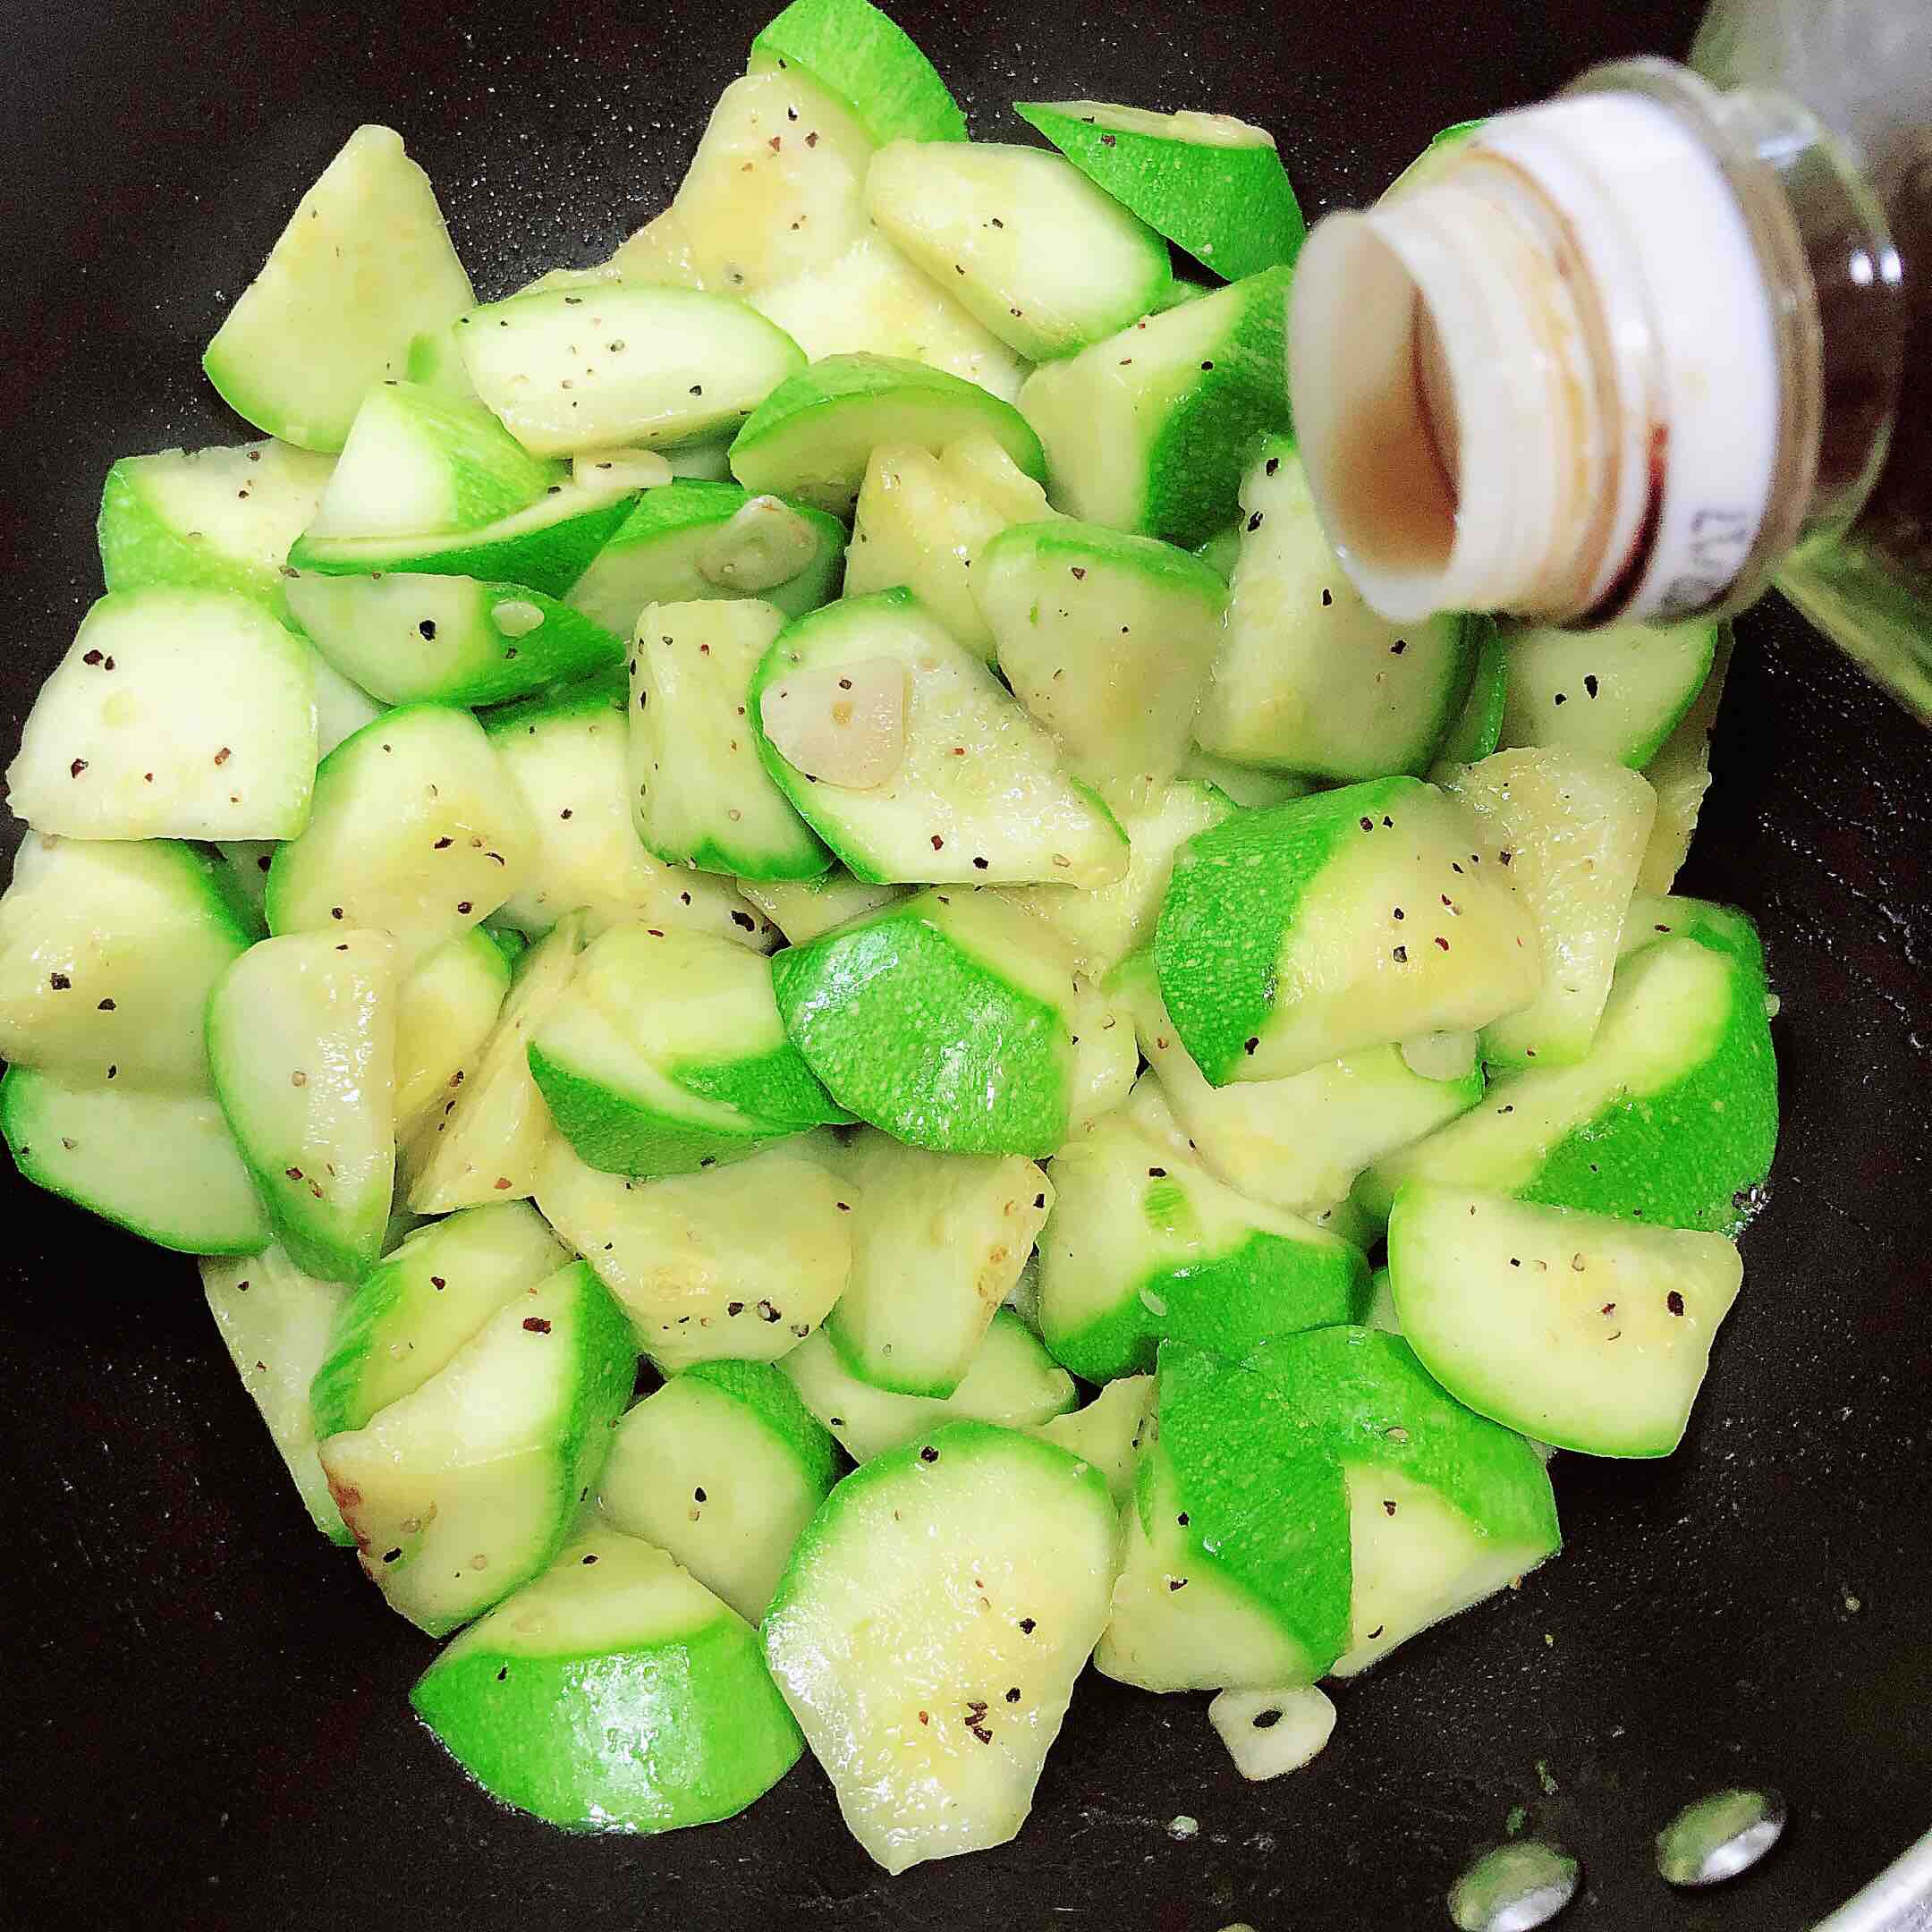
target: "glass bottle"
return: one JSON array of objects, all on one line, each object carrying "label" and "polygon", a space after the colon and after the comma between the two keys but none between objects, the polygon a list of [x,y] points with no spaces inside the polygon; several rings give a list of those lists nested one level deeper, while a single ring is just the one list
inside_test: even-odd
[{"label": "glass bottle", "polygon": [[1298,436],[1324,523],[1368,601],[1397,621],[1446,608],[1498,609],[1558,624],[1675,619],[1742,607],[1775,581],[1794,604],[1928,723],[1932,723],[1932,21],[1924,0],[1716,0],[1687,66],[1645,59],[1593,70],[1548,104],[1496,117],[1435,149],[1375,208],[1318,223],[1298,265],[1290,333]]}]

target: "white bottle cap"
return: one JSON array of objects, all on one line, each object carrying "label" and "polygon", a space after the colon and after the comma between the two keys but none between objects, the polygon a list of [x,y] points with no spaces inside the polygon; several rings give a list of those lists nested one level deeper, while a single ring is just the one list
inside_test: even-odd
[{"label": "white bottle cap", "polygon": [[1300,258],[1292,298],[1290,358],[1298,438],[1323,522],[1365,597],[1391,620],[1411,621],[1441,609],[1510,610],[1538,617],[1674,618],[1717,602],[1752,552],[1770,493],[1780,421],[1778,358],[1771,301],[1743,214],[1722,172],[1690,125],[1639,95],[1598,92],[1496,118],[1415,185],[1370,210],[1318,223]]}]

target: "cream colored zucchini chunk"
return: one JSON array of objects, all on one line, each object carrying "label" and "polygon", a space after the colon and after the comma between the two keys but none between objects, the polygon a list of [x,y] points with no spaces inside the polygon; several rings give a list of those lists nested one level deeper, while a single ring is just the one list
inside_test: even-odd
[{"label": "cream colored zucchini chunk", "polygon": [[383,931],[394,936],[403,970],[488,917],[529,881],[534,869],[536,831],[482,730],[466,709],[422,703],[389,712],[340,745],[318,771],[316,808],[305,832],[276,851],[268,877],[265,906],[271,931],[327,933],[358,926]]},{"label": "cream colored zucchini chunk", "polygon": [[1015,1432],[960,1421],[877,1459],[841,1485],[806,1532],[764,1623],[767,1657],[814,1754],[832,1779],[846,1824],[869,1854],[888,1870],[1007,1842],[1020,1831],[1078,1675],[1101,1631],[1119,1555],[1116,1516],[1100,1474],[1062,1451]]},{"label": "cream colored zucchini chunk", "polygon": [[948,289],[978,320],[1023,356],[1037,362],[1072,352],[1162,307],[1172,279],[1167,249],[1161,238],[1059,155],[1031,147],[902,140],[887,144],[873,157],[867,179],[866,205],[876,225],[933,281]]},{"label": "cream colored zucchini chunk", "polygon": [[613,928],[593,942],[580,960],[567,995],[532,1029],[529,1049],[530,1070],[558,1131],[587,1165],[604,1172],[645,1178],[694,1172],[756,1153],[760,1148],[818,1124],[848,1122],[784,1034],[766,958],[708,935],[632,924]]},{"label": "cream colored zucchini chunk", "polygon": [[821,512],[772,497],[757,497],[729,481],[675,480],[643,494],[570,592],[568,603],[600,625],[629,640],[648,604],[745,597],[758,597],[793,617],[827,602],[837,582],[843,528]]},{"label": "cream colored zucchini chunk", "polygon": [[1284,352],[1287,269],[1271,269],[1148,318],[1034,372],[1021,393],[1020,408],[1045,446],[1048,486],[1058,506],[1082,521],[1160,538],[1187,548],[1204,542],[1235,520],[1242,477],[1258,438],[1290,428]]},{"label": "cream colored zucchini chunk", "polygon": [[829,855],[760,761],[758,736],[749,717],[751,686],[766,654],[785,624],[784,614],[770,604],[750,597],[648,605],[640,617],[631,652],[628,766],[634,825],[644,846],[665,863],[716,873],[782,878],[809,878],[827,869]]},{"label": "cream colored zucchini chunk", "polygon": [[731,452],[732,472],[747,488],[792,496],[840,516],[850,516],[873,450],[883,445],[913,445],[934,451],[977,431],[992,435],[1022,472],[1044,482],[1046,469],[1039,439],[1021,412],[972,381],[919,362],[891,356],[860,353],[830,356],[792,377],[769,394],[735,436]]},{"label": "cream colored zucchini chunk", "polygon": [[1542,987],[1531,1004],[1486,1027],[1481,1036],[1481,1055],[1491,1064],[1572,1064],[1587,1055],[1607,998],[1627,912],[1656,816],[1656,795],[1642,775],[1592,753],[1554,749],[1504,751],[1448,775],[1445,788],[1471,810],[1483,836],[1479,849],[1530,915],[1542,962]]},{"label": "cream colored zucchini chunk", "polygon": [[118,1089],[193,1094],[208,1092],[204,1021],[208,993],[221,974],[257,937],[260,929],[216,863],[197,846],[174,841],[111,842],[50,838],[30,833],[18,850],[11,882],[0,898],[0,1054],[13,1066],[36,1066],[66,1080],[105,1083],[111,1067]]},{"label": "cream colored zucchini chunk", "polygon": [[1119,970],[1107,987],[1120,1011],[1131,1016],[1140,1043],[1176,1121],[1205,1167],[1248,1199],[1312,1218],[1344,1199],[1359,1174],[1373,1162],[1416,1141],[1478,1105],[1483,1095],[1483,1078],[1473,1034],[1432,1036],[1428,1053],[1396,1046],[1367,1048],[1282,1080],[1211,1087],[1187,1053],[1161,1003],[1150,952],[1142,952]]},{"label": "cream colored zucchini chunk", "polygon": [[1151,1074],[1142,1077],[1128,1104],[1076,1135],[1052,1161],[1056,1200],[1040,1241],[1039,1310],[1044,1338],[1057,1360],[1089,1382],[1152,1371],[1161,1341],[1174,1336],[1239,1358],[1271,1335],[1349,1319],[1365,1293],[1368,1272],[1361,1255],[1346,1242],[1293,1215],[1246,1200],[1215,1178],[1191,1151]]},{"label": "cream colored zucchini chunk", "polygon": [[357,1543],[363,1568],[399,1613],[432,1635],[445,1634],[501,1600],[550,1563],[602,1469],[614,1421],[631,1394],[637,1353],[627,1323],[587,1264],[574,1261],[501,1306],[432,1377],[377,1413],[366,1427],[326,1437],[319,1452],[333,1495]]},{"label": "cream colored zucchini chunk", "polygon": [[581,910],[591,935],[614,924],[637,919],[665,928],[716,934],[758,951],[775,944],[773,931],[726,880],[663,863],[642,847],[633,828],[626,774],[628,691],[624,677],[587,682],[496,710],[484,722],[487,733],[535,831],[536,854],[530,879],[498,909],[497,920],[529,935],[547,933],[569,913]]},{"label": "cream colored zucchini chunk", "polygon": [[855,509],[852,540],[846,559],[845,593],[852,597],[900,587],[908,588],[959,642],[992,661],[995,637],[974,594],[972,573],[987,544],[1012,524],[1037,522],[1055,515],[1039,484],[1018,468],[996,440],[981,432],[936,453],[913,445],[882,445],[872,452]]},{"label": "cream colored zucchini chunk", "polygon": [[1011,1309],[996,1310],[968,1372],[950,1396],[934,1399],[878,1390],[848,1370],[830,1336],[821,1331],[783,1359],[780,1367],[810,1412],[820,1420],[855,1462],[863,1462],[953,1419],[966,1419],[1016,1428],[1038,1428],[1074,1409],[1078,1397],[1072,1376],[1055,1363],[1033,1331]]},{"label": "cream colored zucchini chunk", "polygon": [[1390,1275],[1403,1335],[1443,1385],[1480,1412],[1561,1448],[1608,1456],[1653,1457],[1671,1454],[1682,1439],[1719,1326],[1741,1289],[1743,1266],[1733,1243],[1718,1234],[1640,1224],[1424,1183],[1400,1192],[1390,1222]]},{"label": "cream colored zucchini chunk", "polygon": [[533,1208],[520,1200],[466,1210],[417,1228],[360,1279],[335,1316],[328,1343],[313,1365],[309,1396],[314,1433],[322,1438],[366,1427],[380,1411],[414,1392],[438,1373],[499,1309],[555,1273],[571,1258]]},{"label": "cream colored zucchini chunk", "polygon": [[527,293],[474,309],[457,331],[465,367],[479,396],[527,449],[544,455],[573,454],[616,446],[661,447],[728,431],[745,419],[769,393],[805,367],[804,355],[783,332],[733,297],[667,286],[615,285],[574,292],[559,289]]},{"label": "cream colored zucchini chunk", "polygon": [[389,1221],[395,1171],[394,1065],[397,962],[395,946],[385,935],[345,927],[339,933],[298,935],[263,941],[235,962],[211,990],[208,1015],[208,1063],[224,1112],[266,1201],[282,1245],[298,1267],[331,1280],[354,1281],[377,1258]]},{"label": "cream colored zucchini chunk", "polygon": [[1126,839],[1106,807],[1064,769],[1052,740],[973,654],[953,640],[908,590],[843,600],[785,629],[767,654],[750,686],[749,702],[767,771],[802,817],[856,877],[869,883],[1055,884],[1099,887],[1123,877],[1129,860]]},{"label": "cream colored zucchini chunk", "polygon": [[9,808],[40,833],[90,839],[283,839],[300,834],[309,816],[318,747],[313,655],[253,597],[223,590],[155,586],[110,593],[93,605],[64,657],[38,691],[6,779]]},{"label": "cream colored zucchini chunk", "polygon": [[536,1191],[538,1207],[568,1243],[585,1254],[628,1314],[648,1356],[667,1375],[710,1360],[772,1360],[797,1348],[817,1328],[845,1287],[852,1269],[851,1202],[824,1159],[796,1145],[772,1148],[736,1165],[665,1179],[633,1182],[586,1166],[562,1140],[553,1140],[541,1159]]},{"label": "cream colored zucchini chunk", "polygon": [[1205,750],[1250,765],[1327,779],[1356,780],[1426,772],[1465,703],[1474,674],[1479,630],[1476,622],[1450,612],[1411,624],[1390,624],[1366,605],[1321,529],[1301,464],[1291,440],[1275,436],[1266,441],[1241,484],[1240,555],[1234,571],[1225,636],[1194,731]]},{"label": "cream colored zucchini chunk", "polygon": [[634,1406],[618,1425],[597,1493],[597,1508],[618,1530],[661,1546],[749,1622],[759,1623],[799,1537],[838,1479],[843,1464],[833,1437],[807,1410],[779,1368],[765,1362],[722,1360],[694,1364]]},{"label": "cream colored zucchini chunk", "polygon": [[402,374],[411,343],[419,333],[447,325],[474,302],[470,284],[452,248],[430,182],[393,130],[375,124],[360,126],[301,200],[255,279],[239,299],[204,353],[203,369],[225,402],[256,427],[308,450],[338,451],[366,392]]},{"label": "cream colored zucchini chunk", "polygon": [[[10,1066],[0,1081],[0,1131],[21,1174],[36,1184],[166,1250],[191,1254],[254,1254],[268,1245],[275,1234],[247,1166],[216,1099],[198,1094],[122,1091],[114,1081],[73,1084],[30,1066]],[[167,1149],[165,1162],[156,1160],[157,1148]]]},{"label": "cream colored zucchini chunk", "polygon": [[97,532],[106,588],[112,591],[164,584],[230,590],[258,597],[280,616],[285,613],[283,569],[291,547],[312,518],[334,466],[330,458],[270,439],[237,446],[164,452],[121,459],[110,469],[104,485]]},{"label": "cream colored zucchini chunk", "polygon": [[884,1391],[942,1399],[953,1394],[969,1373],[994,1315],[1015,1284],[1050,1208],[1053,1190],[1042,1168],[1025,1157],[934,1154],[866,1129],[843,1148],[838,1170],[854,1189],[852,1278],[826,1325],[843,1361],[858,1378]]},{"label": "cream colored zucchini chunk", "polygon": [[1284,1079],[1356,1050],[1434,1032],[1470,1030],[1528,1005],[1542,984],[1533,928],[1507,886],[1480,857],[1479,833],[1462,809],[1432,786],[1397,777],[1339,789],[1236,818],[1198,835],[1181,849],[1156,933],[1156,964],[1162,996],[1183,1045],[1211,1084]]},{"label": "cream colored zucchini chunk", "polygon": [[1073,775],[1092,784],[1114,811],[1138,810],[1165,791],[1186,755],[1199,705],[1220,646],[1227,600],[1223,582],[1209,567],[1171,545],[1059,519],[1010,528],[989,542],[977,561],[973,592],[995,639],[999,669],[1027,709],[1054,734]]},{"label": "cream colored zucchini chunk", "polygon": [[352,1543],[320,1465],[309,1391],[314,1372],[328,1347],[333,1326],[350,1291],[344,1284],[311,1276],[296,1268],[279,1248],[272,1246],[258,1254],[241,1258],[203,1257],[199,1267],[205,1297],[225,1346],[318,1530],[339,1546]]}]

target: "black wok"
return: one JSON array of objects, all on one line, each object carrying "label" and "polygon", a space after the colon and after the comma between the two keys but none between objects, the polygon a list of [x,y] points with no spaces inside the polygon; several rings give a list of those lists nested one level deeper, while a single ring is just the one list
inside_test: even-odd
[{"label": "black wok", "polygon": [[[1342,1694],[1338,1736],[1311,1768],[1272,1785],[1242,1785],[1192,1697],[1158,1699],[1087,1678],[1018,1843],[886,1880],[842,1833],[826,1779],[808,1762],[736,1822],[657,1840],[576,1841],[491,1807],[411,1717],[404,1692],[431,1651],[308,1526],[210,1326],[192,1271],[4,1177],[8,1269],[0,1316],[5,1682],[0,1924],[25,1928],[1134,1928],[1345,1932],[1443,1926],[1445,1888],[1513,1811],[1581,1858],[1587,1885],[1565,1922],[1623,1932],[1812,1927],[1932,1824],[1931,1402],[1932,1108],[1932,742],[1781,608],[1746,620],[1716,748],[1719,780],[1685,884],[1760,919],[1774,963],[1786,1126],[1769,1208],[1746,1240],[1747,1283],[1683,1450],[1656,1467],[1557,1461],[1568,1552],[1521,1590],[1427,1636]],[[695,13],[609,4],[165,8],[149,0],[9,1],[0,101],[0,563],[11,649],[0,671],[8,741],[99,582],[90,530],[102,473],[116,454],[242,435],[199,375],[197,355],[304,188],[356,122],[390,122],[429,170],[480,292],[499,294],[547,265],[598,258],[667,197],[707,110],[774,0],[713,0]],[[989,137],[1022,138],[1009,99],[1074,95],[1227,110],[1274,128],[1309,211],[1372,196],[1439,123],[1538,97],[1596,58],[1685,47],[1695,19],[1686,0],[1539,7],[1297,1],[1147,8],[902,0],[898,9]],[[1721,1784],[1779,1785],[1792,1810],[1784,1845],[1744,1881],[1692,1898],[1655,1877],[1650,1837],[1677,1806]]]}]

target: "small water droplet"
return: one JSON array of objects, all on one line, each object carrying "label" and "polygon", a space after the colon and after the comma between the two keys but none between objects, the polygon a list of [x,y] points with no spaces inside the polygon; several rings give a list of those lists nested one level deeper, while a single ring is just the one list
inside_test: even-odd
[{"label": "small water droplet", "polygon": [[1580,1869],[1576,1859],[1538,1840],[1527,1840],[1503,1845],[1481,1856],[1460,1878],[1448,1895],[1450,1919],[1461,1932],[1532,1932],[1554,1919],[1572,1900],[1580,1885]]},{"label": "small water droplet", "polygon": [[1725,1789],[1687,1806],[1657,1835],[1657,1857],[1659,1874],[1675,1886],[1701,1886],[1723,1882],[1751,1868],[1780,1840],[1789,1815],[1784,1797],[1775,1790]]}]

